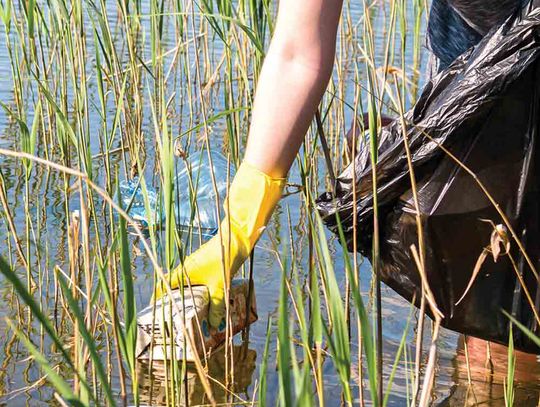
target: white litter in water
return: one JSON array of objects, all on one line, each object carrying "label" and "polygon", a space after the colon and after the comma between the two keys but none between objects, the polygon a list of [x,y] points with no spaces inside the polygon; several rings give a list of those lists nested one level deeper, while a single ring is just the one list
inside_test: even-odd
[{"label": "white litter in water", "polygon": [[[207,288],[203,286],[194,286],[190,289],[185,287],[183,299],[180,290],[174,290],[172,298],[175,304],[171,304],[170,297],[166,295],[154,305],[150,305],[139,313],[137,318],[138,332],[136,353],[138,359],[167,360],[179,360],[194,361],[195,355],[201,356],[205,354],[210,354],[222,345],[226,337],[224,320],[218,330],[209,326],[208,319],[209,297]],[[238,333],[257,320],[255,293],[250,287],[248,280],[233,280],[230,289],[230,312],[233,334]],[[188,343],[187,336],[192,339],[195,346],[195,352]]]}]

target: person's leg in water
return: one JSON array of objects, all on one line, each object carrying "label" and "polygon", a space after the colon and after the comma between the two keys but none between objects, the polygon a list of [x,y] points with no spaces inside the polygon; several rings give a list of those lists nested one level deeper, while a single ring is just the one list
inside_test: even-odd
[{"label": "person's leg in water", "polygon": [[[469,336],[460,335],[457,346],[457,352],[453,361],[454,369],[451,378],[454,384],[450,394],[445,400],[440,403],[440,407],[457,405],[461,406],[480,405],[492,406],[504,404],[504,388],[508,370],[508,348],[503,345],[489,342]],[[540,375],[540,365],[536,355],[515,351],[515,362],[514,379],[519,385],[515,387],[515,396],[514,405],[537,407],[539,399],[538,386]]]},{"label": "person's leg in water", "polygon": [[[336,36],[343,0],[311,0],[305,3],[294,0],[281,0],[274,35],[263,66],[257,87],[245,157],[233,181],[224,205],[225,215],[218,234],[189,257],[167,277],[172,288],[178,287],[182,281],[195,285],[206,285],[209,289],[211,299],[209,317],[210,324],[215,327],[223,321],[225,287],[249,255],[263,231],[281,196],[287,174],[296,156],[331,76],[335,56]],[[156,288],[155,299],[164,294],[164,285],[160,282]]]}]

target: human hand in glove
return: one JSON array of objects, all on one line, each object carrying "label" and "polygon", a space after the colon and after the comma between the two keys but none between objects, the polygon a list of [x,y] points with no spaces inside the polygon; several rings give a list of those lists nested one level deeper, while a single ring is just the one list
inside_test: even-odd
[{"label": "human hand in glove", "polygon": [[[331,75],[335,56],[336,35],[341,13],[342,0],[312,0],[308,2],[299,2],[295,0],[281,0],[275,31],[258,80],[245,155],[245,159],[233,181],[225,207],[226,215],[220,227],[220,233],[186,259],[183,265],[173,271],[169,277],[173,287],[178,287],[183,278],[193,284],[203,284],[209,287],[211,299],[209,320],[211,325],[219,326],[224,314],[224,287],[238,270],[241,264],[246,260],[265,227],[281,195],[285,182],[282,177],[288,173],[324,93]],[[161,296],[162,287],[158,287],[156,297]]]},{"label": "human hand in glove", "polygon": [[[276,205],[281,197],[285,182],[285,178],[272,178],[244,161],[239,168],[230,188],[229,193],[224,205],[225,216],[221,223],[219,233],[185,259],[184,263],[180,265],[166,277],[173,289],[179,286],[182,278],[186,284],[207,286],[210,295],[209,320],[210,325],[217,328],[225,316],[225,281],[228,284],[248,257],[265,228]],[[154,297],[158,299],[162,297],[165,291],[162,283],[158,283]]]}]

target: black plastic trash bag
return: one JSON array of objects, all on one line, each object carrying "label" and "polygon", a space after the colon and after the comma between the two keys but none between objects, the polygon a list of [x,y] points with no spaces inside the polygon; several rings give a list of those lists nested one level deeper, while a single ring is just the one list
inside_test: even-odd
[{"label": "black plastic trash bag", "polygon": [[[540,116],[540,9],[534,9],[522,17],[512,17],[499,28],[487,34],[476,47],[461,56],[427,85],[417,103],[405,116],[406,127],[419,196],[420,213],[424,236],[426,274],[438,306],[444,315],[443,325],[455,331],[506,344],[509,336],[509,320],[500,310],[505,310],[534,332],[539,332],[530,304],[516,276],[519,271],[537,309],[540,302],[539,284],[515,241],[510,236],[510,254],[501,253],[496,263],[490,253],[486,258],[474,283],[460,303],[456,305],[465,292],[478,259],[490,242],[495,225],[504,225],[503,220],[481,186],[486,189],[504,213],[523,244],[536,269],[540,260],[540,148],[539,144]],[[402,129],[398,120],[382,129],[379,135],[379,159],[376,167],[380,232],[380,270],[382,280],[409,301],[421,299],[421,280],[409,248],[418,244],[416,217]],[[372,172],[368,148],[364,148],[338,179],[335,194],[327,193],[318,198],[318,208],[329,228],[337,234],[337,214],[351,249],[353,236],[353,220],[357,221],[356,233],[359,250],[367,257],[371,256],[373,220]],[[540,349],[515,327],[513,334],[516,348],[540,354]],[[476,175],[477,180],[439,147],[447,149]],[[355,208],[353,200],[353,179],[357,180]]]}]

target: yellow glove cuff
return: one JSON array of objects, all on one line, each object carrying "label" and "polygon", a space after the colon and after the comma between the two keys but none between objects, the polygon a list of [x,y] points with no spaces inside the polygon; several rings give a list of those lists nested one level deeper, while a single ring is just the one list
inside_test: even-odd
[{"label": "yellow glove cuff", "polygon": [[249,255],[264,230],[281,196],[286,183],[286,178],[272,178],[252,165],[244,161],[239,168],[230,187],[229,193],[224,205],[226,215],[222,223],[222,233],[228,231],[229,221],[231,233],[241,241]]}]

